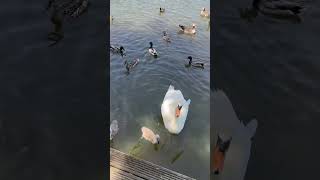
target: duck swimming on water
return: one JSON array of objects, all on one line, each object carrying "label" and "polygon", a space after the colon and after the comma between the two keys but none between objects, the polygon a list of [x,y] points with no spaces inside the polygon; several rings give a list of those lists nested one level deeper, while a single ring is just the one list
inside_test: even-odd
[{"label": "duck swimming on water", "polygon": [[131,69],[135,67],[139,62],[140,60],[139,59],[135,59],[133,62],[129,63],[128,63],[127,59],[124,63],[125,67],[128,73],[129,73]]},{"label": "duck swimming on water", "polygon": [[262,12],[269,13],[279,14],[279,15],[283,14],[292,15],[296,15],[300,13],[303,8],[299,3],[287,1],[288,0],[253,0],[252,7]]},{"label": "duck swimming on water", "polygon": [[201,16],[209,18],[210,16],[209,12],[204,8],[203,8],[200,13],[200,17]]},{"label": "duck swimming on water", "polygon": [[204,68],[204,63],[198,62],[193,62],[192,57],[193,56],[188,56],[189,62],[186,66],[189,67],[193,66],[194,67],[200,68]]},{"label": "duck swimming on water", "polygon": [[180,30],[181,31],[185,33],[186,34],[195,34],[196,32],[196,25],[194,24],[193,23],[191,27],[189,27],[182,25],[179,24]]},{"label": "duck swimming on water", "polygon": [[240,12],[242,17],[245,17],[249,19],[252,17],[256,17],[258,14],[258,12],[267,16],[270,16],[276,18],[298,18],[299,21],[300,19],[299,15],[304,8],[300,3],[287,1],[288,0],[253,0],[251,9],[247,8],[241,12]]},{"label": "duck swimming on water", "polygon": [[120,54],[121,56],[125,56],[125,50],[123,46],[118,47],[114,46],[111,45],[110,47],[110,51],[114,53]]},{"label": "duck swimming on water", "polygon": [[148,50],[148,51],[152,56],[157,57],[158,55],[158,54],[155,48],[153,48],[153,43],[151,42],[149,42],[150,46]]},{"label": "duck swimming on water", "polygon": [[165,31],[163,31],[163,40],[165,40],[167,42],[171,42],[171,40],[167,32]]}]

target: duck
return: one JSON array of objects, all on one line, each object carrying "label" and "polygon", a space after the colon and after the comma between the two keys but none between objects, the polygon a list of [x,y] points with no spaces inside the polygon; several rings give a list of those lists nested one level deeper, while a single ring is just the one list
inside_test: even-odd
[{"label": "duck", "polygon": [[121,56],[125,56],[125,50],[123,46],[118,47],[114,46],[111,45],[110,47],[110,51],[114,53],[120,54]]},{"label": "duck", "polygon": [[181,31],[182,31],[186,34],[195,34],[196,32],[196,25],[194,24],[193,23],[191,27],[189,27],[182,25],[179,24],[180,30]]},{"label": "duck", "polygon": [[207,17],[209,18],[210,16],[209,12],[203,7],[200,13],[200,16]]},{"label": "duck", "polygon": [[113,120],[110,125],[110,140],[114,140],[113,139],[118,132],[119,131],[118,122],[117,120]]},{"label": "duck", "polygon": [[262,14],[269,15],[273,16],[272,15],[280,17],[280,16],[283,17],[298,16],[304,8],[302,5],[296,2],[292,2],[285,0],[253,0],[252,4],[252,8],[257,11],[261,12]]},{"label": "duck", "polygon": [[135,59],[135,60],[132,61],[134,62],[128,63],[127,59],[124,63],[124,64],[128,73],[129,73],[131,69],[135,67],[139,62],[140,60],[139,59]]},{"label": "duck", "polygon": [[171,42],[171,40],[167,32],[165,31],[163,31],[163,40],[165,40],[167,42]]},{"label": "duck", "polygon": [[184,127],[188,113],[189,107],[191,100],[189,99],[186,101],[183,96],[183,95],[180,90],[176,90],[175,91],[174,86],[170,85],[166,93],[163,101],[161,107],[161,113],[164,123],[165,127],[170,133],[175,134],[179,134],[182,130]]},{"label": "duck", "polygon": [[148,50],[151,55],[155,57],[159,56],[158,55],[158,54],[155,48],[153,48],[153,43],[151,42],[149,42],[150,46]]},{"label": "duck", "polygon": [[222,139],[218,133],[218,139],[215,147],[213,153],[213,168],[214,174],[218,175],[218,174],[222,172],[224,166],[224,162],[226,154],[229,148],[232,138],[231,136],[228,140],[224,141]]},{"label": "duck", "polygon": [[165,12],[165,8],[160,7],[160,13],[164,13]]},{"label": "duck", "polygon": [[200,68],[204,68],[204,63],[198,62],[193,62],[192,59],[193,59],[192,56],[188,56],[189,61],[187,65],[185,66],[189,67],[193,66],[192,67]]},{"label": "duck", "polygon": [[140,137],[152,143],[153,144],[160,144],[160,136],[157,134],[156,134],[150,129],[146,127],[142,127],[141,129],[142,133],[142,137]]}]

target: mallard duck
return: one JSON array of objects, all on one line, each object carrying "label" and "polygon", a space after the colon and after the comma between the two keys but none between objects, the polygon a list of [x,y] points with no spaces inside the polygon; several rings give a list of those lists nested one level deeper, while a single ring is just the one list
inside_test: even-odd
[{"label": "mallard duck", "polygon": [[114,46],[111,45],[110,47],[110,51],[114,53],[120,54],[121,56],[125,56],[125,50],[123,46],[118,47]]},{"label": "mallard duck", "polygon": [[141,128],[142,133],[142,137],[140,137],[152,143],[153,144],[159,144],[160,142],[160,137],[159,135],[154,133],[151,129],[144,127]]},{"label": "mallard duck", "polygon": [[182,31],[187,34],[195,34],[196,32],[196,25],[194,24],[191,25],[193,26],[189,27],[183,25],[179,25],[181,31]]},{"label": "mallard duck", "polygon": [[225,141],[224,142],[218,134],[218,139],[215,147],[213,153],[213,166],[214,174],[219,174],[223,169],[224,165],[224,161],[226,153],[227,152],[231,142],[232,138],[232,137],[229,139]]},{"label": "mallard duck", "polygon": [[155,57],[159,56],[158,55],[158,54],[155,48],[153,48],[153,43],[151,42],[149,42],[150,46],[148,50],[151,55]]},{"label": "mallard duck", "polygon": [[165,127],[171,133],[175,134],[179,134],[182,130],[186,121],[187,116],[189,107],[191,101],[190,99],[186,101],[183,96],[180,90],[176,90],[175,91],[174,86],[170,85],[167,92],[166,93],[163,102],[161,106],[161,112]]},{"label": "mallard duck", "polygon": [[266,15],[272,15],[286,17],[292,16],[296,16],[300,13],[303,8],[304,7],[300,4],[296,2],[291,2],[284,0],[253,0],[252,6],[253,8],[254,9]]},{"label": "mallard duck", "polygon": [[167,42],[171,42],[171,40],[169,36],[166,31],[163,31],[163,40],[165,40]]},{"label": "mallard duck", "polygon": [[114,140],[113,139],[118,132],[119,131],[118,122],[117,120],[113,120],[111,124],[110,125],[110,140]]},{"label": "mallard duck", "polygon": [[160,7],[160,13],[164,13],[165,12],[165,8]]},{"label": "mallard duck", "polygon": [[209,12],[204,8],[203,8],[200,13],[200,16],[207,17],[209,18],[210,16]]},{"label": "mallard duck", "polygon": [[124,64],[126,68],[127,72],[131,72],[129,71],[136,66],[139,62],[140,60],[139,59],[135,59],[135,60],[132,61],[134,62],[128,63],[127,60],[124,62]]},{"label": "mallard duck", "polygon": [[200,68],[204,68],[204,63],[198,62],[194,62],[192,61],[192,57],[190,56],[188,56],[189,61],[187,65],[185,66],[190,67],[192,67],[190,66]]}]

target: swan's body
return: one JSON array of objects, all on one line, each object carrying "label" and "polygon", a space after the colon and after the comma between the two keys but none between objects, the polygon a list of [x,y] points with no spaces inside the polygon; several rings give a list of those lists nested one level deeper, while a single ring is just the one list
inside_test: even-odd
[{"label": "swan's body", "polygon": [[203,8],[200,13],[200,16],[207,17],[209,18],[210,16],[209,12],[204,8]]},{"label": "swan's body", "polygon": [[194,62],[192,61],[192,57],[190,56],[187,58],[189,59],[189,63],[185,66],[189,67],[193,66],[192,67],[200,68],[204,68],[204,63],[200,62]]},{"label": "swan's body", "polygon": [[152,42],[148,43],[150,44],[150,46],[148,50],[148,51],[152,56],[157,57],[158,55],[158,54],[155,48],[153,48],[153,43]]},{"label": "swan's body", "polygon": [[152,143],[153,144],[159,144],[160,142],[160,137],[159,135],[154,133],[151,129],[144,127],[141,128],[142,134],[142,138],[143,138],[148,141]]},{"label": "swan's body", "polygon": [[138,64],[140,60],[138,59],[134,60],[134,61],[130,63],[127,62],[127,59],[124,64],[125,64],[127,71],[128,72]]},{"label": "swan's body", "polygon": [[196,32],[196,27],[194,23],[191,27],[188,27],[183,25],[179,25],[180,29],[180,31],[182,31],[186,34],[195,34]]},{"label": "swan's body", "polygon": [[118,132],[119,131],[118,122],[117,120],[113,120],[111,124],[110,125],[110,139],[111,141]]},{"label": "swan's body", "polygon": [[171,42],[171,40],[169,36],[166,31],[163,31],[163,40],[165,40],[167,42]]},{"label": "swan's body", "polygon": [[125,50],[122,46],[118,47],[114,46],[110,46],[110,51],[114,53],[120,54],[121,56],[125,56]]},{"label": "swan's body", "polygon": [[[187,117],[189,106],[189,105],[191,101],[190,99],[186,101],[183,96],[180,90],[175,90],[173,86],[171,85],[170,85],[162,103],[161,108],[161,112],[166,129],[171,133],[175,134],[179,134],[184,127],[185,122]],[[177,108],[178,106],[182,106],[179,111],[179,115],[177,118]]]}]

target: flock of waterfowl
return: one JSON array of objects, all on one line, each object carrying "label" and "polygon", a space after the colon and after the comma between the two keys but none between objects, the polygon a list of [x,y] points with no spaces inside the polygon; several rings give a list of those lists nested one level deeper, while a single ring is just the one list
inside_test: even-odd
[{"label": "flock of waterfowl", "polygon": [[[182,130],[186,121],[187,116],[191,99],[185,100],[185,99],[181,91],[174,89],[174,86],[170,85],[166,93],[161,106],[161,113],[163,120],[165,128],[172,134],[179,134]],[[145,139],[153,144],[159,144],[160,140],[160,136],[147,127],[142,127],[141,130],[142,134],[141,138]],[[186,34],[196,34],[196,25],[192,24],[191,26],[178,25],[180,31]],[[126,56],[126,52],[124,46],[117,47],[110,44],[110,51],[113,53],[118,54],[122,57]],[[112,140],[118,132],[119,130],[118,124],[117,120],[113,120],[110,126],[110,140]],[[204,63],[200,62],[193,62],[193,57],[189,56],[186,58],[190,61],[184,66],[191,67],[204,68]],[[126,59],[124,63],[127,73],[138,64],[140,60],[138,58],[129,63]],[[155,58],[159,55],[157,51],[153,46],[153,42],[149,42],[148,53]],[[209,12],[204,8],[200,11],[200,16],[209,18],[210,16]],[[169,43],[171,39],[167,32],[163,30],[163,40]],[[160,13],[164,13],[165,9],[160,7]],[[110,16],[110,21],[114,20],[114,16]]]},{"label": "flock of waterfowl", "polygon": [[[179,27],[179,31],[185,34],[194,35],[196,34],[196,26],[197,25],[193,24],[190,26],[183,25],[179,24],[178,27]],[[116,47],[118,46],[110,45],[110,52],[121,55],[122,57],[127,55],[126,54],[125,49],[123,46]],[[204,68],[204,63],[200,62],[194,62],[192,57],[188,55],[187,59],[189,60],[188,64],[186,64],[186,67]],[[133,68],[139,63],[140,59],[138,58],[131,61],[133,62],[127,62],[129,61],[125,60],[124,64],[127,71],[129,73],[132,68]],[[157,51],[153,46],[153,42],[149,42],[149,44],[148,53],[152,56],[156,58],[159,55]],[[163,31],[163,34],[162,39],[168,43],[172,41],[167,31]],[[204,8],[200,11],[200,16],[208,18],[210,18],[210,13]],[[160,7],[159,12],[160,10],[160,14],[165,12],[165,8]],[[110,22],[114,21],[114,17],[110,15]]]}]

